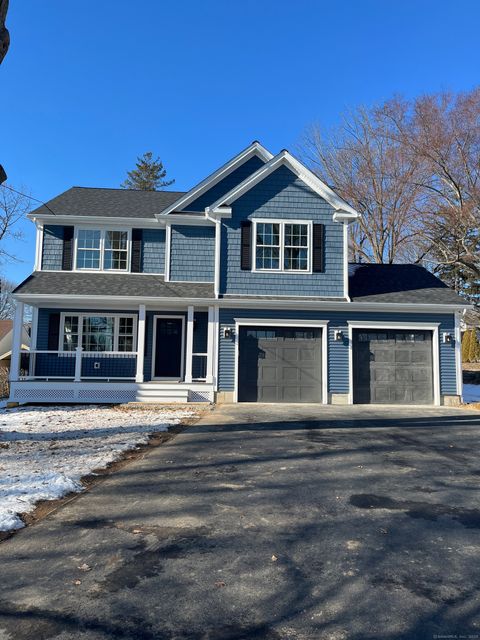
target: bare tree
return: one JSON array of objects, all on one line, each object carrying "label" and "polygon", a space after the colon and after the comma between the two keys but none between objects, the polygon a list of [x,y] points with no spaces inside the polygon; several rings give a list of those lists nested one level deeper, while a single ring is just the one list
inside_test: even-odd
[{"label": "bare tree", "polygon": [[8,239],[19,241],[23,238],[23,233],[18,227],[18,223],[24,218],[29,209],[30,197],[11,190],[8,186],[4,185],[0,187],[0,264],[6,259],[18,260],[14,252],[7,251],[5,244]]},{"label": "bare tree", "polygon": [[13,319],[15,312],[16,305],[12,293],[15,287],[15,284],[7,279],[1,278],[0,281],[0,320]]},{"label": "bare tree", "polygon": [[5,25],[8,8],[9,0],[0,0],[0,64],[1,64],[8,50],[10,42],[10,36],[8,31]]},{"label": "bare tree", "polygon": [[399,119],[394,101],[387,103],[381,110],[391,123],[392,141],[402,146],[408,156],[417,160],[422,166],[420,186],[424,195],[416,215],[421,219],[421,231],[418,236],[424,260],[429,261],[434,265],[452,266],[470,274],[478,281],[480,274],[480,86],[472,91],[455,95],[447,93],[420,97],[413,103],[408,118]]},{"label": "bare tree", "polygon": [[[341,126],[324,136],[317,125],[307,130],[300,147],[300,154],[304,160],[320,178],[330,185],[363,216],[361,221],[350,228],[350,247],[354,259],[370,262],[387,263],[408,259],[415,260],[416,256],[412,254],[412,238],[419,232],[412,214],[416,209],[422,196],[418,184],[420,167],[415,156],[405,153],[401,144],[391,135],[392,123],[381,110],[360,108],[346,115]],[[396,115],[400,122],[406,117],[407,107],[400,100],[397,104]]]}]

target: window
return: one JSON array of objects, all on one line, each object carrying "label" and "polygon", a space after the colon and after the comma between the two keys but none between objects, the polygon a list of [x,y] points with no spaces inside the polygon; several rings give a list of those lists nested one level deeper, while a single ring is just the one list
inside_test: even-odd
[{"label": "window", "polygon": [[256,228],[256,269],[279,269],[280,261],[280,225],[271,223],[257,223]]},{"label": "window", "polygon": [[136,339],[136,318],[132,316],[121,316],[113,314],[97,315],[90,315],[82,314],[78,315],[62,314],[60,348],[64,351],[72,351],[81,345],[83,350],[89,352],[110,352],[114,351],[125,352],[134,352]]},{"label": "window", "polygon": [[79,320],[78,316],[65,316],[64,319],[63,347],[63,350],[68,351],[73,351],[78,346],[79,338]]},{"label": "window", "polygon": [[100,249],[101,239],[101,232],[98,230],[84,230],[82,229],[78,231],[77,244],[77,268],[82,269],[99,269],[101,253]]},{"label": "window", "polygon": [[309,272],[310,268],[311,222],[280,222],[254,221],[255,229],[254,233],[255,243],[255,270],[260,271],[268,270],[281,271],[296,271]]},{"label": "window", "polygon": [[134,322],[132,317],[120,317],[119,320],[118,345],[118,351],[133,351],[134,337]]},{"label": "window", "polygon": [[308,270],[308,225],[304,224],[286,224],[284,238],[284,270]]},{"label": "window", "polygon": [[127,269],[128,246],[128,235],[126,231],[106,231],[105,236],[104,263],[104,269],[125,270]]},{"label": "window", "polygon": [[83,317],[82,348],[86,351],[114,351],[114,317],[101,317],[93,316],[91,317]]},{"label": "window", "polygon": [[129,246],[129,232],[125,230],[110,230],[78,229],[77,233],[76,264],[76,269],[95,270],[109,270],[124,271],[128,270]]}]

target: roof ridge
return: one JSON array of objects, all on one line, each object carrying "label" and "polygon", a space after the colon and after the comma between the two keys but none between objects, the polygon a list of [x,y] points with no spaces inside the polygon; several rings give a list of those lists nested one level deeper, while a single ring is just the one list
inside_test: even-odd
[{"label": "roof ridge", "polygon": [[131,189],[127,189],[120,187],[114,188],[116,187],[93,187],[77,185],[74,185],[69,188],[72,189],[85,189],[108,190],[112,190],[129,192],[130,191],[136,192],[155,193],[179,193],[183,194],[188,192],[182,191],[158,190],[151,190]]}]

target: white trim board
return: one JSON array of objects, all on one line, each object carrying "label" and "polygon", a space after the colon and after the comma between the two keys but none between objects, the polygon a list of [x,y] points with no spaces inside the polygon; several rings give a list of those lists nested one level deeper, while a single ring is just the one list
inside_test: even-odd
[{"label": "white trim board", "polygon": [[287,319],[283,320],[274,320],[262,318],[256,319],[234,318],[235,326],[234,346],[235,350],[234,375],[234,402],[238,404],[238,385],[239,381],[238,376],[239,352],[239,328],[245,326],[260,326],[283,327],[314,328],[318,328],[322,329],[322,360],[321,364],[322,376],[322,404],[328,404],[328,327],[329,321],[312,321]]},{"label": "white trim board", "polygon": [[158,219],[167,215],[176,210],[184,209],[188,205],[223,179],[244,163],[254,156],[256,156],[267,162],[274,156],[258,142],[254,142],[214,172],[169,206],[156,215]]},{"label": "white trim board", "polygon": [[[168,315],[154,314],[152,323],[153,327],[152,350],[151,379],[153,381],[165,381],[180,382],[184,379],[185,371],[185,315]],[[156,344],[157,324],[157,319],[181,319],[182,323],[181,359],[180,376],[179,378],[173,378],[155,377]]]},{"label": "white trim board", "polygon": [[353,330],[359,329],[412,330],[432,331],[432,354],[434,405],[439,407],[441,403],[440,382],[440,355],[439,332],[439,323],[405,322],[358,321],[348,321],[348,350],[349,354],[348,359],[349,388],[348,397],[348,403],[353,405]]},{"label": "white trim board", "polygon": [[[414,313],[423,312],[447,315],[473,307],[469,305],[453,305],[402,303],[359,303],[336,299],[328,301],[306,296],[301,300],[281,299],[273,296],[268,299],[259,299],[251,297],[237,298],[190,298],[147,296],[125,296],[83,295],[61,294],[12,294],[15,299],[29,304],[38,305],[47,304],[53,307],[63,306],[67,304],[82,304],[98,308],[98,303],[109,306],[131,304],[137,308],[139,304],[147,304],[154,308],[159,308],[171,305],[184,308],[190,304],[207,306],[214,303],[222,308],[249,308],[254,307],[260,309],[284,309],[293,308],[297,310],[335,310],[363,312],[403,312]],[[129,274],[133,275],[156,275],[154,274]]]},{"label": "white trim board", "polygon": [[463,402],[463,379],[462,360],[461,337],[460,315],[457,312],[455,315],[455,326],[454,330],[455,350],[456,379],[456,390],[461,402]]},{"label": "white trim board", "polygon": [[229,192],[220,198],[209,207],[205,208],[207,213],[223,215],[231,215],[231,204],[281,166],[286,166],[313,190],[334,208],[336,212],[341,212],[344,219],[354,220],[359,218],[360,214],[356,211],[335,193],[312,172],[295,158],[288,151],[283,150],[241,183],[235,187]]}]

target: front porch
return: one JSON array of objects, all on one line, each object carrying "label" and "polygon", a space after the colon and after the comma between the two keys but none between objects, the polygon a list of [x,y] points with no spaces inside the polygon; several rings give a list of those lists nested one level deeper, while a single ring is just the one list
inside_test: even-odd
[{"label": "front porch", "polygon": [[213,402],[216,388],[217,371],[216,360],[218,337],[218,310],[214,307],[190,306],[178,309],[150,308],[140,304],[136,309],[117,311],[34,307],[32,317],[31,350],[22,350],[20,343],[23,323],[24,305],[20,302],[15,316],[10,379],[10,402],[74,402],[97,403],[150,402]]}]

